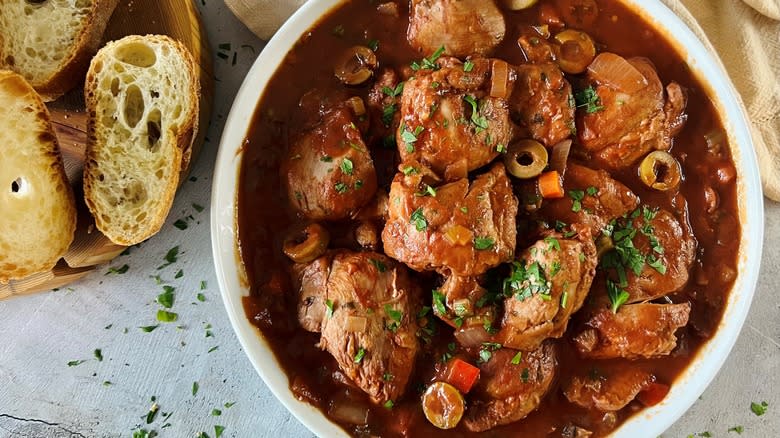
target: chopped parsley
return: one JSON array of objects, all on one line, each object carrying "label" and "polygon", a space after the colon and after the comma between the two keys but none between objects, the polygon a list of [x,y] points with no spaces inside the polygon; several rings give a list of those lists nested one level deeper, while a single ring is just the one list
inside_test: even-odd
[{"label": "chopped parsley", "polygon": [[358,364],[361,363],[365,356],[366,352],[366,350],[362,347],[360,347],[354,358],[354,363]]},{"label": "chopped parsley", "polygon": [[410,153],[414,152],[414,143],[418,140],[418,136],[423,132],[424,128],[421,126],[416,127],[413,131],[409,131],[405,125],[402,130],[401,137],[402,141],[406,144],[406,152]]},{"label": "chopped parsley", "polygon": [[101,349],[95,349],[93,353],[95,358],[100,362],[104,361],[103,360],[102,351]]},{"label": "chopped parsley", "polygon": [[401,321],[403,317],[403,312],[393,309],[390,304],[385,304],[384,308],[385,312],[392,322],[386,324],[387,329],[393,332],[397,331],[400,325]]},{"label": "chopped parsley", "polygon": [[564,309],[566,308],[568,299],[568,292],[564,290],[564,291],[561,296],[560,301],[560,307]]},{"label": "chopped parsley", "polygon": [[405,83],[404,82],[400,82],[395,88],[391,88],[386,86],[382,88],[382,92],[388,96],[394,98],[398,97],[398,96],[402,95],[404,88]]},{"label": "chopped parsley", "polygon": [[611,303],[611,308],[613,313],[617,313],[618,308],[622,305],[628,300],[630,296],[628,292],[620,288],[618,284],[607,278],[606,283],[607,289],[607,293]]},{"label": "chopped parsley", "polygon": [[419,62],[412,62],[411,67],[413,71],[418,71],[423,69],[430,70],[438,70],[439,66],[435,63],[445,51],[445,47],[442,46],[434,52],[430,57],[424,58]]},{"label": "chopped parsley", "polygon": [[382,120],[383,124],[388,128],[392,122],[397,109],[397,107],[395,103],[383,106]]},{"label": "chopped parsley", "polygon": [[554,237],[553,236],[549,236],[545,238],[544,237],[544,242],[548,245],[547,249],[548,251],[553,250],[560,251],[561,249],[559,241]]},{"label": "chopped parsley", "polygon": [[572,199],[573,201],[571,209],[572,212],[579,212],[582,210],[582,206],[581,202],[584,198],[585,192],[581,190],[568,190],[568,194]]},{"label": "chopped parsley", "polygon": [[586,193],[590,196],[595,196],[599,192],[598,188],[594,187],[595,186],[591,186],[586,189]]},{"label": "chopped parsley", "polygon": [[494,247],[495,242],[493,238],[489,237],[476,237],[474,240],[474,248],[478,250],[488,250]]},{"label": "chopped parsley", "polygon": [[437,314],[441,315],[445,315],[446,313],[445,298],[443,294],[438,290],[433,289],[432,294],[432,304],[433,308]]},{"label": "chopped parsley", "polygon": [[476,126],[475,132],[478,134],[488,128],[488,122],[486,118],[482,115],[480,115],[479,108],[479,103],[474,97],[469,95],[465,95],[464,100],[469,103],[472,109],[471,119],[471,123]]},{"label": "chopped parsley", "polygon": [[369,259],[370,263],[381,273],[385,273],[387,268],[383,261],[376,259],[373,258]]},{"label": "chopped parsley", "polygon": [[327,155],[323,155],[320,159],[320,161],[328,163],[333,161],[333,159],[331,156]]},{"label": "chopped parsley", "polygon": [[507,149],[505,145],[499,143],[496,147],[496,151],[503,154],[507,152]]},{"label": "chopped parsley", "polygon": [[418,169],[412,166],[405,166],[402,170],[403,174],[408,176],[409,175],[419,173]]},{"label": "chopped parsley", "polygon": [[424,208],[420,207],[413,212],[410,217],[410,222],[415,225],[416,230],[420,232],[426,230],[428,226],[428,223],[426,219],[423,214],[423,209]]},{"label": "chopped parsley", "polygon": [[348,185],[342,182],[339,182],[334,185],[334,187],[337,192],[337,193],[342,194],[348,191],[349,187]]},{"label": "chopped parsley", "polygon": [[574,94],[576,106],[578,108],[584,108],[587,114],[591,114],[603,110],[604,108],[601,104],[601,100],[593,87],[590,86]]},{"label": "chopped parsley", "polygon": [[379,42],[377,39],[373,39],[367,42],[367,47],[369,47],[372,51],[376,52],[378,50],[379,46]]},{"label": "chopped parsley", "polygon": [[112,267],[109,268],[105,275],[114,274],[123,274],[127,272],[129,268],[130,267],[126,264],[118,268]]},{"label": "chopped parsley", "polygon": [[471,72],[473,69],[475,65],[472,61],[468,60],[464,63],[463,67],[463,71],[466,72]]},{"label": "chopped parsley", "polygon": [[199,389],[199,385],[197,381],[194,381],[192,385],[191,392],[192,396],[195,396],[197,393]]},{"label": "chopped parsley", "polygon": [[149,333],[153,331],[159,327],[159,323],[158,325],[145,326],[139,327],[140,330],[146,333]]},{"label": "chopped parsley", "polygon": [[214,408],[211,413],[212,416],[221,416],[222,412],[221,410]]},{"label": "chopped parsley", "polygon": [[326,310],[326,315],[329,319],[333,316],[334,308],[334,304],[332,300],[328,299],[326,299],[325,304],[327,309]]},{"label": "chopped parsley", "polygon": [[173,306],[174,298],[174,293],[175,288],[171,286],[165,285],[163,287],[163,293],[159,294],[157,298],[157,302],[161,305],[166,308],[170,308]]},{"label": "chopped parsley", "polygon": [[162,310],[158,310],[156,317],[158,321],[167,323],[174,322],[178,320],[178,314],[173,312],[169,312],[161,309]]},{"label": "chopped parsley", "polygon": [[164,259],[166,263],[158,267],[157,269],[160,270],[178,261],[179,250],[179,246],[175,246],[168,251],[165,256]]},{"label": "chopped parsley", "polygon": [[215,438],[220,438],[222,435],[225,429],[225,427],[220,425],[216,425],[214,426],[215,434]]},{"label": "chopped parsley", "polygon": [[391,400],[387,400],[384,404],[383,406],[388,409],[392,409],[394,406],[394,402]]},{"label": "chopped parsley", "polygon": [[529,298],[533,295],[547,296],[549,298],[551,291],[551,284],[547,280],[541,267],[538,262],[534,262],[526,266],[526,262],[521,260],[513,262],[511,275],[503,281],[503,294],[508,297],[512,296],[521,301]]},{"label": "chopped parsley", "polygon": [[350,159],[345,157],[342,161],[340,165],[340,168],[342,172],[346,175],[351,175],[353,174],[353,170],[354,168],[353,163]]},{"label": "chopped parsley", "polygon": [[765,414],[768,407],[768,403],[766,401],[762,401],[760,404],[755,402],[751,402],[750,410],[757,416],[761,416]]},{"label": "chopped parsley", "polygon": [[740,425],[736,426],[735,426],[728,429],[728,432],[735,432],[738,434],[742,434],[743,430],[744,432],[744,427]]},{"label": "chopped parsley", "polygon": [[529,379],[530,373],[528,368],[524,368],[521,373],[521,379],[523,383],[528,383]]},{"label": "chopped parsley", "polygon": [[87,361],[85,360],[75,360],[67,362],[67,366],[70,367],[78,366],[79,365]]},{"label": "chopped parsley", "polygon": [[519,365],[522,359],[522,352],[520,351],[519,350],[511,360],[510,363],[513,365]]}]

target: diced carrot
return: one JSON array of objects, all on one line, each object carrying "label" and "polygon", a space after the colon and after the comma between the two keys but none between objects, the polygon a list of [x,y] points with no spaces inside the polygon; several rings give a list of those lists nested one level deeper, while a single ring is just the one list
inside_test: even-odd
[{"label": "diced carrot", "polygon": [[561,198],[564,196],[564,192],[561,179],[559,173],[556,171],[549,171],[542,174],[538,177],[538,184],[540,193],[543,198]]},{"label": "diced carrot", "polygon": [[670,388],[668,385],[659,383],[652,383],[637,395],[637,399],[646,407],[653,406],[661,402],[665,398],[668,393]]},{"label": "diced carrot", "polygon": [[456,358],[451,361],[446,381],[464,394],[469,392],[478,379],[480,372],[479,368],[464,361],[459,358]]}]

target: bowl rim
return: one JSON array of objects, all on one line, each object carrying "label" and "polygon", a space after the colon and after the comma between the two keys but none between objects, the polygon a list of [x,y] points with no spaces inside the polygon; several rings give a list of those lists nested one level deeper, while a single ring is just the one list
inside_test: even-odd
[{"label": "bowl rim", "polygon": [[[687,62],[713,102],[727,132],[734,162],[737,169],[738,207],[742,232],[737,279],[727,301],[719,327],[676,381],[664,401],[631,417],[612,433],[612,437],[658,436],[683,415],[695,402],[720,370],[736,341],[749,311],[758,278],[762,250],[764,226],[763,197],[756,158],[744,108],[733,85],[720,62],[673,12],[659,0],[620,0],[663,33]],[[286,22],[264,48],[247,74],[235,98],[225,123],[215,166],[210,212],[212,252],[219,288],[231,324],[249,360],[272,393],[297,420],[318,436],[347,437],[346,432],[309,403],[296,399],[289,387],[289,380],[260,331],[250,323],[244,312],[242,297],[248,295],[247,278],[241,261],[237,240],[236,203],[243,145],[248,128],[266,86],[289,51],[302,35],[332,9],[347,0],[309,0]]]}]

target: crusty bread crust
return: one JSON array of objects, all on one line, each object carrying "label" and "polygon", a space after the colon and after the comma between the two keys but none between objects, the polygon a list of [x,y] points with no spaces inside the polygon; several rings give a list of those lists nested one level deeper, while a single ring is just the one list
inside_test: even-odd
[{"label": "crusty bread crust", "polygon": [[[107,23],[120,0],[93,0],[89,11],[78,24],[79,29],[74,29],[76,35],[69,47],[62,51],[64,55],[60,60],[52,60],[50,74],[39,77],[35,77],[29,72],[14,63],[15,57],[25,56],[19,53],[7,52],[5,41],[27,39],[20,35],[9,35],[14,30],[2,25],[3,15],[7,15],[11,9],[11,3],[19,3],[29,7],[34,7],[24,0],[3,0],[4,4],[0,11],[0,67],[15,71],[25,76],[44,101],[52,101],[80,84],[83,79],[92,57],[100,46]],[[15,27],[23,32],[32,27],[22,20],[38,20],[35,14],[25,15],[21,17],[13,17],[17,22]],[[61,38],[61,33],[67,29],[53,29],[46,36],[52,39]],[[29,45],[35,50],[39,50],[34,41],[27,44],[20,44],[16,51],[25,50]],[[75,9],[75,2],[67,4],[69,8]]]},{"label": "crusty bread crust", "polygon": [[98,229],[117,245],[132,245],[144,241],[160,230],[171,208],[183,166],[187,165],[198,126],[200,87],[195,71],[197,66],[188,49],[182,44],[166,36],[154,35],[139,36],[133,35],[107,44],[92,60],[85,84],[85,96],[88,118],[88,140],[84,172],[84,191],[86,204],[94,217]]},{"label": "crusty bread crust", "polygon": [[74,196],[66,175],[58,143],[50,121],[49,113],[42,100],[22,76],[10,71],[0,71],[0,282],[4,283],[50,270],[65,253],[73,240],[76,226],[76,208]]}]

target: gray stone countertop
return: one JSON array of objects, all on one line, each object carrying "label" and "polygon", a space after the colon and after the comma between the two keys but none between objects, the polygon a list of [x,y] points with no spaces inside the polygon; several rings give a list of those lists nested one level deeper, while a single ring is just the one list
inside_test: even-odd
[{"label": "gray stone countertop", "polygon": [[[166,225],[158,235],[84,279],[58,291],[0,301],[0,437],[131,437],[138,426],[159,432],[161,437],[193,437],[203,431],[214,437],[215,426],[224,426],[224,437],[313,437],[272,395],[246,358],[231,328],[219,294],[212,261],[209,232],[209,200],[215,156],[223,124],[242,79],[256,56],[249,49],[239,49],[236,65],[215,56],[216,96],[207,144],[192,173],[197,179],[186,183],[178,195]],[[721,371],[697,403],[662,436],[681,437],[708,432],[714,437],[740,437],[729,428],[743,426],[742,437],[780,437],[780,297],[780,204],[765,201],[766,232],[761,274],[752,308],[737,343]],[[215,54],[223,42],[234,48],[250,45],[258,50],[264,45],[233,17],[222,1],[197,1]],[[138,328],[157,324],[155,299],[162,290],[156,275],[175,289],[176,300],[172,310],[180,314],[178,323],[164,324],[149,334]],[[174,246],[181,248],[177,263],[158,270],[167,252]],[[759,417],[750,412],[751,401],[770,404],[766,414]],[[145,422],[154,396],[160,409],[152,425]],[[189,228],[179,231],[172,222],[192,214]],[[109,269],[126,265],[130,268],[123,274],[110,274]],[[94,350],[101,349],[102,361],[95,359]],[[68,366],[70,361],[83,361],[77,366]],[[206,207],[200,213],[192,204]],[[202,292],[205,302],[196,298]],[[193,395],[194,381],[199,389]]]}]

